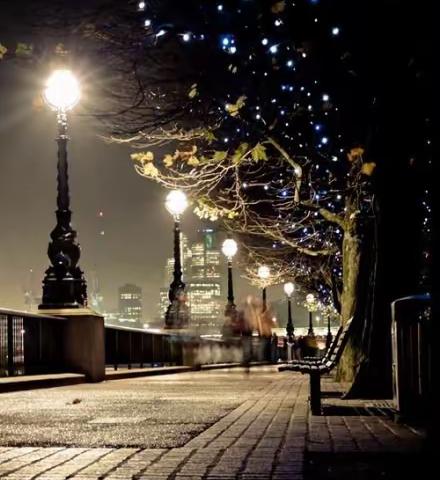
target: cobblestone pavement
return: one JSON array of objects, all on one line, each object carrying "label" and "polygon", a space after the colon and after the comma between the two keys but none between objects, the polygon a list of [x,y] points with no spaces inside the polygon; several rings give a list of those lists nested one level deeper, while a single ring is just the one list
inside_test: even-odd
[{"label": "cobblestone pavement", "polygon": [[[185,381],[192,382],[195,377],[199,383],[193,389],[193,406],[197,409],[197,396],[205,397],[210,395],[210,385],[215,377],[225,385],[233,383],[238,393],[239,405],[181,446],[173,448],[101,447],[96,448],[55,446],[46,447],[32,446],[15,447],[11,446],[0,447],[0,479],[37,480],[58,480],[70,479],[93,480],[126,480],[130,479],[161,480],[173,479],[190,480],[216,480],[237,479],[246,480],[269,479],[280,480],[308,478],[340,478],[341,465],[333,464],[331,458],[350,458],[352,463],[348,470],[346,461],[341,464],[350,474],[346,478],[376,478],[370,473],[377,473],[347,455],[361,455],[379,452],[383,455],[396,453],[405,454],[416,452],[422,440],[418,431],[394,423],[386,414],[386,405],[357,402],[349,403],[326,398],[329,405],[324,411],[329,414],[319,417],[310,416],[307,407],[308,385],[307,377],[287,372],[281,373],[263,368],[254,370],[248,377],[236,370],[228,372],[228,382],[222,379],[226,372],[207,372],[179,375],[180,381],[173,386],[175,396],[182,390],[189,394]],[[46,399],[55,392],[63,389],[46,390]],[[388,478],[379,467],[377,478]],[[327,382],[323,389],[335,389],[335,385]],[[155,388],[152,379],[144,380],[150,387]],[[364,472],[365,476],[353,475],[354,470]],[[144,436],[148,431],[132,435]]]}]

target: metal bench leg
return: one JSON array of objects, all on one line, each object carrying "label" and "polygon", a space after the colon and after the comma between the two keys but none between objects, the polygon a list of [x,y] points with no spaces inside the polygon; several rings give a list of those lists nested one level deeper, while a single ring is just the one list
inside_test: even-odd
[{"label": "metal bench leg", "polygon": [[320,377],[320,373],[310,373],[310,406],[312,415],[321,415],[321,394]]}]

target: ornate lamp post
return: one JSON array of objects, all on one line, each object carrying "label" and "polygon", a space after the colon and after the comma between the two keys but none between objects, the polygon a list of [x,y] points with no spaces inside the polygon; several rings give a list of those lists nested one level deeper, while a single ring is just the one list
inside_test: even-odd
[{"label": "ornate lamp post", "polygon": [[267,309],[267,299],[266,292],[267,280],[269,279],[270,275],[270,269],[269,267],[265,265],[261,265],[258,269],[258,276],[262,282],[263,285],[262,290],[262,304],[263,302],[262,310],[264,313]]},{"label": "ornate lamp post", "polygon": [[78,264],[80,256],[80,247],[76,240],[76,234],[71,225],[71,216],[68,177],[67,145],[69,138],[67,134],[67,112],[77,104],[80,98],[79,84],[73,74],[68,69],[55,70],[48,80],[44,92],[44,98],[47,104],[55,111],[57,116],[58,132],[56,140],[58,147],[57,180],[57,208],[56,213],[57,223],[50,235],[51,239],[48,248],[48,254],[51,264],[44,274],[42,302],[40,309],[79,308],[87,305],[87,288],[83,273]]},{"label": "ornate lamp post", "polygon": [[291,281],[284,284],[284,291],[286,295],[287,299],[288,307],[288,318],[286,328],[287,339],[288,353],[288,361],[292,361],[292,348],[294,341],[294,327],[292,319],[291,304],[291,298],[294,291],[294,285]]},{"label": "ornate lamp post", "polygon": [[291,298],[294,291],[294,284],[291,282],[287,282],[284,286],[284,291],[286,295],[288,304],[288,319],[286,329],[287,336],[290,342],[291,340],[292,342],[294,335],[294,327],[292,319],[291,306]]},{"label": "ornate lamp post", "polygon": [[333,338],[331,331],[331,325],[330,314],[327,314],[327,328],[326,345],[326,349],[328,350],[332,342]]},{"label": "ornate lamp post", "polygon": [[309,314],[309,322],[308,335],[310,336],[314,336],[313,323],[312,313],[315,309],[316,304],[315,303],[315,299],[314,295],[310,293],[306,297],[306,303],[308,308]]},{"label": "ornate lamp post", "polygon": [[170,302],[165,315],[165,328],[182,328],[187,326],[189,322],[189,313],[187,305],[185,303],[185,285],[182,279],[182,271],[180,218],[188,205],[188,201],[186,196],[181,190],[173,190],[167,196],[165,206],[174,219],[174,263],[173,280],[170,286],[168,297]]},{"label": "ornate lamp post", "polygon": [[234,302],[233,284],[232,267],[232,260],[238,250],[236,241],[230,238],[228,238],[223,242],[222,247],[222,253],[226,256],[227,260],[228,270],[228,293],[227,302],[225,310],[225,316],[233,318],[236,314],[236,306]]}]

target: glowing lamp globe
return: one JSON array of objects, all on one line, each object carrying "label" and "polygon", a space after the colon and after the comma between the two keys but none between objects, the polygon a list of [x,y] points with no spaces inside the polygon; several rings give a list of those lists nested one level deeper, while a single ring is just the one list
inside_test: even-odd
[{"label": "glowing lamp globe", "polygon": [[53,72],[47,81],[43,96],[46,102],[52,109],[56,110],[67,111],[71,109],[79,102],[80,96],[80,91],[79,84],[77,80],[70,70],[62,69]]},{"label": "glowing lamp globe", "polygon": [[270,276],[270,271],[269,267],[265,265],[261,265],[258,269],[258,277],[263,280],[267,280]]},{"label": "glowing lamp globe", "polygon": [[238,249],[236,240],[231,239],[227,239],[223,242],[222,247],[222,251],[225,256],[229,259],[230,259],[236,254]]},{"label": "glowing lamp globe", "polygon": [[314,303],[315,299],[314,295],[310,293],[306,297],[306,301],[308,304],[312,304]]},{"label": "glowing lamp globe", "polygon": [[173,216],[177,218],[184,212],[188,205],[187,197],[184,192],[178,190],[174,190],[169,192],[166,198],[165,205],[167,209]]},{"label": "glowing lamp globe", "polygon": [[292,282],[288,282],[284,284],[284,290],[285,294],[290,298],[294,291],[294,285]]}]

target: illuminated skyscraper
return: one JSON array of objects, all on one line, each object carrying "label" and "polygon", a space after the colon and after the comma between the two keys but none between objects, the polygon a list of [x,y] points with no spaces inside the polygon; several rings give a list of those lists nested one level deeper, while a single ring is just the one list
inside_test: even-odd
[{"label": "illuminated skyscraper", "polygon": [[[201,240],[193,243],[189,249],[187,239],[183,236],[182,249],[182,264],[188,299],[187,303],[190,308],[191,315],[190,326],[198,329],[202,332],[218,332],[223,322],[223,316],[224,302],[222,298],[221,271],[221,252],[217,249],[215,232],[211,229],[207,228],[200,231]],[[171,280],[175,261],[169,257],[165,269],[165,287],[160,289],[160,318],[164,317],[169,302],[168,295],[168,286]]]},{"label": "illuminated skyscraper", "polygon": [[217,249],[215,232],[210,228],[205,228],[198,232],[202,237],[201,241],[193,244],[191,248],[192,253],[188,269],[190,278],[188,285],[188,302],[191,312],[191,325],[203,331],[208,331],[215,332],[219,330],[223,322],[223,307],[221,281],[221,252]]},{"label": "illuminated skyscraper", "polygon": [[127,322],[127,326],[141,327],[143,323],[142,298],[142,289],[136,285],[130,284],[126,284],[119,288],[119,313],[120,315],[119,322],[123,323]]}]

